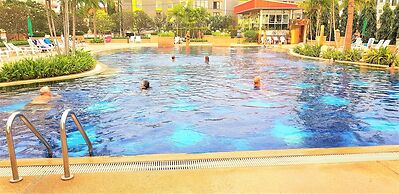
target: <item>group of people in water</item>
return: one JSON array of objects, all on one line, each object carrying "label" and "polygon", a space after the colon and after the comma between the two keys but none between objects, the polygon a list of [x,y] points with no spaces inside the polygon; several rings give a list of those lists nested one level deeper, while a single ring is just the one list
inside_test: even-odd
[{"label": "group of people in water", "polygon": [[[33,99],[31,103],[32,104],[37,105],[44,104],[48,104],[52,97],[52,94],[50,88],[47,86],[43,86],[39,91],[40,95]],[[260,76],[256,76],[254,79],[253,83],[255,91],[256,90],[260,90],[262,85]],[[150,86],[150,82],[147,80],[143,80],[140,85],[140,89],[143,90],[147,90],[151,88]],[[204,58],[204,62],[208,64],[210,60],[209,56],[205,56]],[[175,61],[177,57],[173,56],[171,58],[172,61]]]}]

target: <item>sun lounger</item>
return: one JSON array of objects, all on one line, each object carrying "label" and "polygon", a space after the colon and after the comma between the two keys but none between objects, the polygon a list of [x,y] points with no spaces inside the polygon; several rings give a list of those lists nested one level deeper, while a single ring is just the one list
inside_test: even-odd
[{"label": "sun lounger", "polygon": [[174,38],[174,44],[180,44],[180,37],[178,36]]},{"label": "sun lounger", "polygon": [[362,39],[361,38],[357,38],[355,42],[356,43],[353,43],[351,47],[353,48],[351,49],[362,49],[363,45]]},{"label": "sun lounger", "polygon": [[384,40],[379,40],[379,41],[375,47],[373,48],[377,49],[381,48],[381,47],[384,42]]},{"label": "sun lounger", "polygon": [[11,49],[17,53],[32,54],[36,54],[37,50],[33,49],[30,47],[18,47],[16,46],[12,43],[5,43],[7,47],[11,48]]},{"label": "sun lounger", "polygon": [[30,47],[38,52],[40,52],[49,51],[48,45],[47,47],[45,46],[43,46],[39,43],[35,44],[32,39],[28,39],[28,42]]},{"label": "sun lounger", "polygon": [[370,38],[365,46],[365,48],[371,48],[372,47],[374,42],[375,42],[375,38]]},{"label": "sun lounger", "polygon": [[382,48],[386,48],[390,43],[391,40],[384,40],[386,41],[382,44]]}]

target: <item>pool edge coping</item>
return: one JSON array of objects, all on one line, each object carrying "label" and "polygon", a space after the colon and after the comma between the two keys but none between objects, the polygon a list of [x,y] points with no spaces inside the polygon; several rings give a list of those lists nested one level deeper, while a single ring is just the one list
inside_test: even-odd
[{"label": "pool edge coping", "polygon": [[[182,160],[210,159],[225,158],[263,157],[271,157],[294,156],[310,156],[321,155],[344,154],[380,153],[387,152],[399,152],[399,145],[385,145],[381,146],[366,146],[350,147],[328,148],[309,148],[289,149],[269,150],[247,151],[219,152],[213,152],[193,154],[181,153],[159,154],[148,154],[128,156],[106,156],[84,157],[70,157],[70,164],[92,164],[111,163],[132,162],[155,161]],[[62,165],[62,158],[31,158],[27,159],[18,159],[18,166],[58,165]],[[0,160],[0,167],[9,167],[11,162],[7,159]]]}]

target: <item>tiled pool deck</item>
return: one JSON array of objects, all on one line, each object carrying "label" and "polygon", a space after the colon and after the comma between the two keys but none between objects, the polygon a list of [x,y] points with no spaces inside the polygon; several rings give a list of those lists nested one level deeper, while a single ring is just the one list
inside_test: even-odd
[{"label": "tiled pool deck", "polygon": [[[159,193],[183,192],[188,193],[200,193],[219,192],[226,193],[239,192],[243,193],[276,192],[362,192],[396,193],[399,189],[399,160],[394,161],[380,160],[369,160],[371,161],[327,163],[280,165],[249,167],[215,167],[204,169],[137,171],[111,172],[83,173],[76,173],[74,179],[67,181],[61,181],[60,174],[41,176],[26,176],[21,182],[12,184],[8,182],[10,177],[0,177],[0,193],[57,193],[61,192],[70,193],[125,193],[129,192],[136,193],[154,192]],[[70,164],[86,164],[117,163],[147,161],[182,160],[222,158],[263,157],[306,156],[337,154],[370,154],[383,152],[388,153],[399,151],[399,146],[377,146],[371,147],[336,148],[326,149],[304,149],[234,152],[197,154],[170,154],[117,157],[95,157],[71,158]],[[19,166],[50,165],[62,165],[62,159],[22,159],[18,161]],[[9,161],[0,161],[0,167],[9,166]]]}]

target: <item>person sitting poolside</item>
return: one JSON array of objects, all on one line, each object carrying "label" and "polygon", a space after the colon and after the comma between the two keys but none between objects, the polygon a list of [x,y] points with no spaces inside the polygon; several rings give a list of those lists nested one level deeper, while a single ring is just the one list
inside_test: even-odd
[{"label": "person sitting poolside", "polygon": [[204,59],[205,63],[209,63],[209,56],[205,56]]},{"label": "person sitting poolside", "polygon": [[174,56],[172,56],[171,59],[173,62],[175,61],[176,57]]},{"label": "person sitting poolside", "polygon": [[36,105],[41,105],[48,104],[52,97],[52,94],[50,88],[47,86],[42,87],[39,91],[40,93],[40,96],[38,96],[32,100],[33,101],[29,104]]},{"label": "person sitting poolside", "polygon": [[261,83],[261,77],[260,76],[256,76],[254,79],[254,89],[256,90],[260,90],[262,84]]},{"label": "person sitting poolside", "polygon": [[149,81],[145,80],[144,79],[141,83],[140,89],[142,90],[146,90],[150,88],[150,84]]}]

